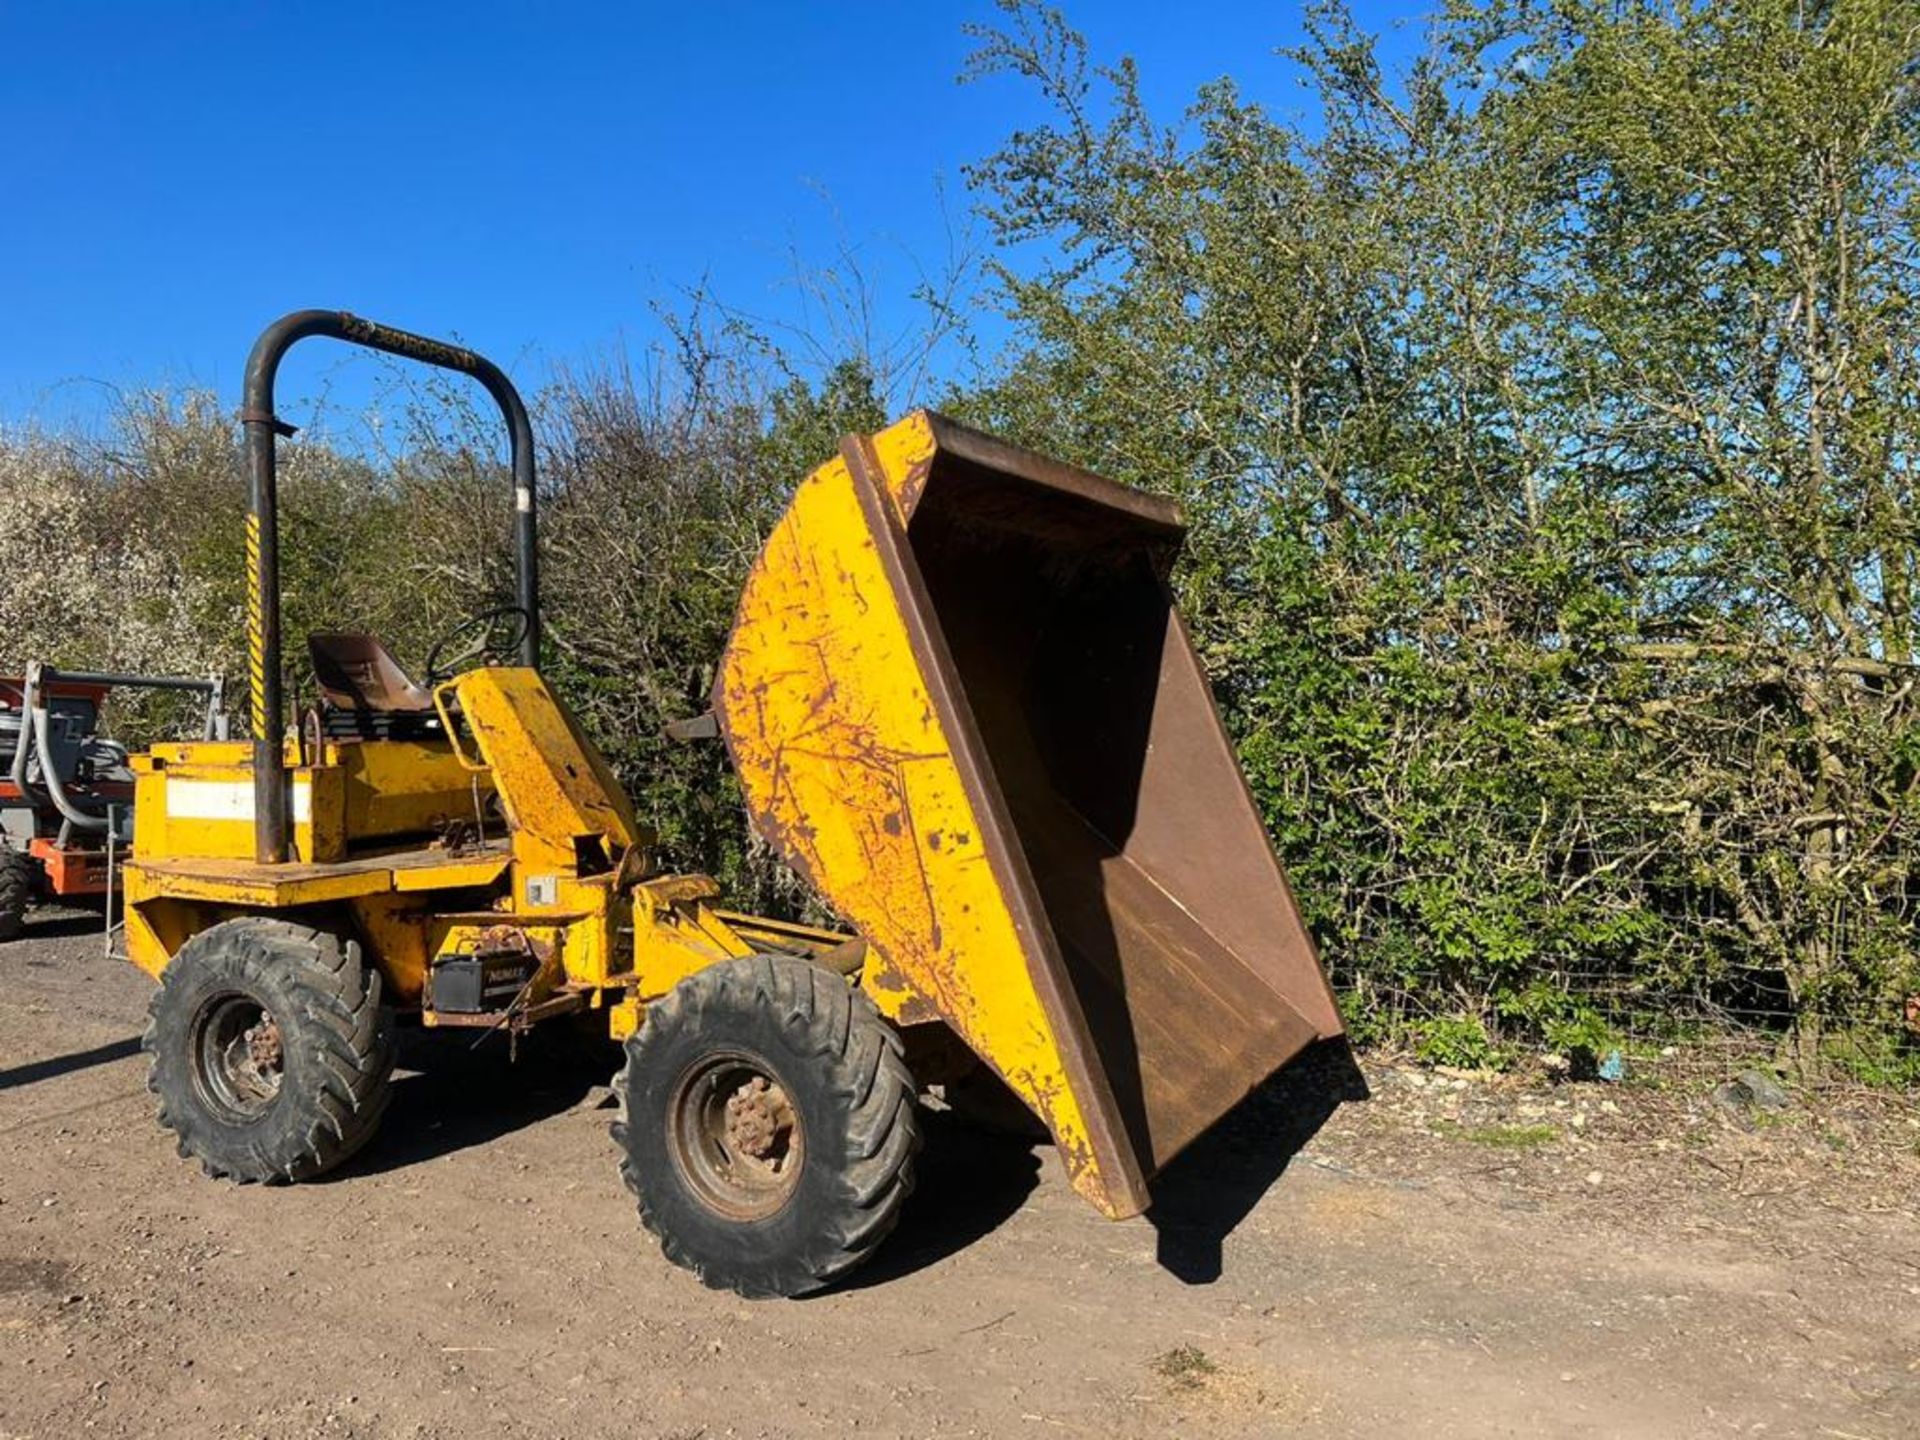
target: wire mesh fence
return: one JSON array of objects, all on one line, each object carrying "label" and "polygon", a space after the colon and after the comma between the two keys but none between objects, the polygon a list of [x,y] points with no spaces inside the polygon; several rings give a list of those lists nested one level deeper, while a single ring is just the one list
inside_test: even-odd
[{"label": "wire mesh fence", "polygon": [[1631,1067],[1658,1062],[1665,1073],[1764,1062],[1789,1071],[1804,1085],[1920,1088],[1920,964],[1915,957],[1920,894],[1907,875],[1903,847],[1867,846],[1841,821],[1760,834],[1688,814],[1621,818],[1616,813],[1603,824],[1590,818],[1600,807],[1480,808],[1455,816],[1459,845],[1411,844],[1367,874],[1327,880],[1323,858],[1308,857],[1297,875],[1336,988],[1357,1037],[1406,1047],[1428,1061],[1466,1066]]}]

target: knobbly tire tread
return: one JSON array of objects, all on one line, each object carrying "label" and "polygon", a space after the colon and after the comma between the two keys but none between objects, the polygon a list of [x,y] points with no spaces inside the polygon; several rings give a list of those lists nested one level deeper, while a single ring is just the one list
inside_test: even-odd
[{"label": "knobbly tire tread", "polygon": [[[893,1229],[913,1184],[913,1162],[920,1146],[915,1083],[905,1063],[901,1038],[866,996],[837,975],[796,956],[760,955],[711,965],[689,977],[649,1010],[639,1030],[626,1043],[627,1063],[615,1082],[620,1114],[609,1129],[621,1152],[620,1174],[667,1259],[699,1276],[706,1285],[752,1298],[802,1295],[827,1286],[865,1261]],[[805,1156],[795,1192],[781,1212],[760,1221],[729,1220],[705,1206],[679,1174],[666,1137],[677,1080],[711,1048],[746,1048],[767,1062],[800,1114]]]},{"label": "knobbly tire tread", "polygon": [[32,901],[33,889],[33,870],[30,856],[0,844],[0,943],[19,938],[24,928],[24,918]]},{"label": "knobbly tire tread", "polygon": [[[199,1160],[208,1176],[246,1183],[289,1183],[315,1178],[348,1159],[374,1135],[389,1100],[396,1049],[392,1014],[382,1007],[380,974],[362,963],[358,944],[302,924],[263,917],[243,917],[219,924],[191,938],[170,961],[151,1000],[142,1046],[151,1057],[147,1087],[159,1098],[159,1123],[177,1134],[180,1155]],[[207,999],[230,992],[244,993],[263,1005],[280,1026],[285,1061],[279,1094],[261,1116],[241,1126],[215,1113],[200,1095],[193,1071],[191,1025]]]}]

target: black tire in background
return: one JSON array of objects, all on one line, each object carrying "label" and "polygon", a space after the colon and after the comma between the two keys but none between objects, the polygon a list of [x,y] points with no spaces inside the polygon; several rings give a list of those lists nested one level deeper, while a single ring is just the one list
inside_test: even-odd
[{"label": "black tire in background", "polygon": [[218,924],[188,940],[163,971],[142,1043],[151,1056],[148,1086],[159,1098],[159,1122],[176,1132],[181,1155],[199,1160],[209,1175],[244,1182],[290,1182],[312,1178],[343,1162],[372,1137],[388,1101],[395,1048],[391,1014],[382,1009],[380,976],[362,963],[358,944],[300,924],[262,917],[243,917]]},{"label": "black tire in background", "polygon": [[914,1083],[904,1062],[899,1034],[845,978],[793,956],[764,955],[716,964],[686,979],[653,1008],[627,1046],[627,1063],[617,1083],[622,1112],[611,1131],[622,1150],[621,1173],[669,1261],[695,1272],[706,1284],[753,1298],[799,1295],[821,1288],[864,1261],[893,1228],[911,1185],[919,1140]]},{"label": "black tire in background", "polygon": [[17,938],[24,928],[24,919],[32,900],[34,873],[33,862],[29,856],[11,848],[0,840],[0,943]]}]

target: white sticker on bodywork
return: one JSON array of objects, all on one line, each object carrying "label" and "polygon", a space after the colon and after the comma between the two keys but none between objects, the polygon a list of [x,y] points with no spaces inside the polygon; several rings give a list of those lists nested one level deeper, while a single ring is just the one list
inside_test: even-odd
[{"label": "white sticker on bodywork", "polygon": [[[251,821],[255,817],[252,781],[221,781],[168,778],[165,789],[167,812],[170,818],[209,821]],[[296,781],[291,784],[291,814],[295,823],[307,823],[311,816],[311,782]]]}]

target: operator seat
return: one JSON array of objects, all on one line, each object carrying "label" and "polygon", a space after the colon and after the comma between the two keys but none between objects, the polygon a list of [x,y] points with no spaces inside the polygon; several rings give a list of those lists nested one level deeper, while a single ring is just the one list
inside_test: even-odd
[{"label": "operator seat", "polygon": [[436,737],[443,733],[431,692],[408,677],[376,635],[356,632],[321,632],[308,636],[308,649],[320,695],[319,711],[323,735],[331,739],[420,739]]}]

